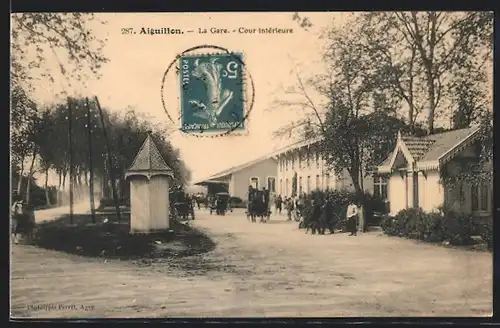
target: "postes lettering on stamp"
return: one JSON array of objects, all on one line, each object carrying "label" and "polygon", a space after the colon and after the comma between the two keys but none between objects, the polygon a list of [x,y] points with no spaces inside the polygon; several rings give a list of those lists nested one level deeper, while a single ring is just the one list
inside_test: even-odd
[{"label": "postes lettering on stamp", "polygon": [[179,57],[181,88],[181,129],[185,132],[193,131],[198,132],[202,131],[209,132],[223,132],[229,129],[236,130],[245,130],[245,122],[241,121],[244,116],[244,98],[242,62],[240,54],[210,54],[208,55],[187,55]]},{"label": "postes lettering on stamp", "polygon": [[[254,88],[252,80],[244,65],[242,53],[235,53],[221,47],[204,45],[188,49],[176,57],[175,70],[179,83],[179,128],[182,132],[197,136],[215,137],[246,131],[248,115],[252,107],[254,98]],[[192,53],[192,51],[217,49],[218,53]],[[163,97],[162,99],[167,115],[171,118]],[[247,83],[251,89],[251,94],[247,93]]]}]

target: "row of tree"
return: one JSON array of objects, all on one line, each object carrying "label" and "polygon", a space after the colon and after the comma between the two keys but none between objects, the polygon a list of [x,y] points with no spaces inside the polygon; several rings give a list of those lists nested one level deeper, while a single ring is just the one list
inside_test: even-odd
[{"label": "row of tree", "polygon": [[[450,122],[450,129],[465,128],[477,123],[482,126],[482,161],[492,161],[492,117],[491,84],[493,33],[493,12],[366,12],[351,14],[346,24],[328,29],[322,36],[325,41],[323,60],[325,67],[322,74],[314,71],[314,78],[304,80],[295,68],[296,83],[284,91],[285,95],[277,101],[277,107],[288,107],[296,109],[306,115],[275,132],[277,136],[300,134],[304,139],[321,138],[322,154],[330,168],[337,172],[347,170],[357,191],[362,192],[362,177],[380,163],[394,147],[397,132],[401,131],[407,134],[422,135],[442,132],[444,128],[437,128],[435,123],[438,119]],[[300,18],[296,13],[294,20],[303,21],[307,18]],[[307,27],[311,27],[313,23],[307,20]]]},{"label": "row of tree", "polygon": [[[97,21],[93,14],[69,13],[22,13],[12,15],[11,106],[11,168],[14,176],[19,176],[15,188],[29,199],[34,174],[39,168],[45,175],[45,189],[47,190],[49,171],[55,171],[59,177],[58,189],[64,189],[70,179],[79,191],[83,185],[88,185],[91,169],[106,187],[110,183],[110,175],[115,178],[119,195],[126,195],[126,185],[124,181],[124,172],[130,165],[149,131],[153,131],[153,136],[159,149],[174,172],[176,184],[183,185],[189,180],[190,174],[180,157],[178,150],[174,149],[166,137],[169,133],[168,127],[153,123],[151,118],[137,113],[132,109],[127,109],[118,114],[104,108],[100,111],[94,99],[75,98],[66,100],[47,106],[38,105],[32,96],[38,85],[43,85],[48,90],[57,78],[68,82],[68,86],[84,83],[86,76],[99,76],[101,67],[108,60],[103,53],[104,40],[95,37],[90,26],[96,23],[107,24],[103,21]],[[105,131],[110,145],[109,153],[106,144]],[[54,64],[58,66],[60,71],[53,71]],[[69,97],[67,88],[63,98]],[[46,203],[50,202],[48,193]],[[70,123],[71,125],[71,145],[70,140]],[[108,164],[111,157],[112,167]],[[20,189],[26,185],[26,191]]]},{"label": "row of tree", "polygon": [[[141,115],[130,109],[123,113],[112,113],[106,109],[102,110],[103,118],[102,122],[96,103],[87,99],[71,99],[68,103],[56,104],[46,108],[37,110],[36,106],[22,106],[18,100],[13,105],[12,120],[19,123],[13,126],[11,139],[12,151],[12,169],[21,177],[18,181],[18,191],[22,183],[22,176],[33,177],[35,162],[40,163],[39,167],[45,174],[45,189],[47,184],[50,169],[56,172],[59,177],[58,189],[64,189],[70,178],[77,188],[89,185],[90,172],[93,171],[95,177],[99,177],[105,186],[109,186],[110,168],[118,186],[118,194],[122,197],[127,194],[127,185],[125,181],[125,171],[131,164],[149,131],[153,131],[153,137],[166,162],[174,170],[175,184],[184,186],[190,178],[190,173],[180,158],[179,151],[172,146],[166,137],[169,133],[168,128],[154,123],[148,116]],[[29,197],[31,184],[27,183],[26,197]],[[69,118],[71,118],[71,145],[69,137]],[[111,156],[112,168],[109,167],[108,156]],[[71,106],[72,116],[68,115],[68,106]],[[107,141],[111,147],[108,154]],[[29,163],[29,167],[25,168],[23,163]],[[72,164],[72,174],[70,177],[70,164]]]}]

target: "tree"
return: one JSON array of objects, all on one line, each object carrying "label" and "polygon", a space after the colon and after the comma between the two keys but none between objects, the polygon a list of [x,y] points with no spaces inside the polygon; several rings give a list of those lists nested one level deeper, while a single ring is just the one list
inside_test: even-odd
[{"label": "tree", "polygon": [[[107,59],[102,55],[102,50],[105,40],[99,40],[94,37],[89,26],[96,20],[93,14],[71,13],[17,13],[12,15],[11,52],[11,88],[12,92],[11,117],[12,128],[11,139],[11,158],[13,162],[13,168],[19,170],[18,192],[21,188],[25,159],[31,154],[32,158],[30,176],[33,172],[33,167],[39,147],[36,143],[36,139],[30,139],[34,134],[33,128],[38,125],[39,114],[34,101],[30,95],[36,85],[44,85],[54,83],[55,78],[51,59],[55,59],[59,72],[70,87],[72,81],[78,80],[82,81],[84,76],[91,74],[97,74],[101,66]],[[64,163],[57,163],[57,170],[65,173]],[[54,153],[55,157],[63,158],[60,153]],[[28,189],[31,179],[28,179]],[[62,136],[59,132],[56,136]]]},{"label": "tree", "polygon": [[[61,74],[66,77],[68,82],[75,79],[80,80],[88,74],[98,74],[102,64],[109,60],[101,53],[106,40],[98,39],[94,36],[90,27],[95,22],[105,24],[104,21],[97,20],[93,14],[89,13],[17,13],[12,15],[11,52],[11,85],[27,88],[33,87],[33,82],[45,78],[51,83],[55,82],[52,64],[56,64],[59,68]],[[50,59],[55,60],[57,63],[50,63]]]},{"label": "tree", "polygon": [[19,175],[17,190],[19,194],[21,192],[22,180],[24,172],[24,163],[30,154],[32,154],[35,146],[34,141],[34,136],[36,124],[37,112],[37,107],[34,102],[22,88],[16,86],[12,89],[11,100],[11,133],[10,137],[11,147],[11,160],[15,170]]},{"label": "tree", "polygon": [[[373,166],[378,165],[393,148],[398,130],[409,131],[410,127],[402,120],[396,116],[398,104],[393,102],[379,87],[380,71],[373,63],[373,57],[365,51],[365,43],[361,36],[363,32],[358,25],[348,25],[330,30],[327,36],[328,43],[324,58],[326,74],[319,75],[305,83],[297,73],[297,86],[286,90],[295,98],[291,100],[285,99],[278,102],[305,111],[304,117],[279,130],[277,135],[298,130],[305,139],[319,138],[320,150],[327,166],[337,174],[347,171],[357,192],[361,195],[363,190],[362,178],[373,171]],[[316,102],[307,88],[311,88],[326,101]]]},{"label": "tree", "polygon": [[[409,106],[409,118],[411,124],[416,114],[424,109],[427,111],[427,126],[429,133],[433,133],[435,119],[439,114],[438,109],[442,110],[447,106],[463,108],[463,104],[456,105],[464,99],[463,88],[456,80],[465,79],[467,84],[484,86],[485,76],[476,72],[484,73],[487,64],[492,58],[492,51],[493,12],[373,12],[360,15],[358,21],[363,26],[364,34],[368,41],[367,47],[371,50],[372,57],[377,59],[387,73],[385,80],[395,94],[405,100]],[[468,105],[469,110],[475,106]]]}]

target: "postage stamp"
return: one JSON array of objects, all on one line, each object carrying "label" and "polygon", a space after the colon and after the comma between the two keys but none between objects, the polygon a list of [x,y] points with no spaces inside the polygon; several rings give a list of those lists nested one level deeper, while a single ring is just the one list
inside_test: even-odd
[{"label": "postage stamp", "polygon": [[245,115],[244,76],[242,54],[232,53],[219,53],[217,54],[183,55],[179,58],[180,75],[180,129],[184,132],[198,132],[219,133],[231,130],[236,131],[245,129],[246,123],[244,119]]}]

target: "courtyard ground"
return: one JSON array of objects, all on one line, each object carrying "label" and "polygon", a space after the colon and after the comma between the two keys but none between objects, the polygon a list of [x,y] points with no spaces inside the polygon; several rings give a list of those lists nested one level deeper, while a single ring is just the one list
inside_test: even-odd
[{"label": "courtyard ground", "polygon": [[[283,216],[275,217],[267,224],[248,223],[242,211],[238,210],[223,217],[212,215],[202,209],[197,214],[197,219],[188,224],[205,232],[217,245],[213,251],[167,262],[139,261],[135,262],[82,257],[25,245],[12,245],[11,311],[12,317],[64,318],[117,317],[281,317],[406,316],[487,316],[492,314],[492,253],[451,249],[383,235],[379,232],[371,232],[355,237],[340,234],[319,236],[306,235],[295,223],[285,221]],[[62,208],[46,210],[36,219],[49,220],[66,210]],[[85,205],[80,205],[77,211],[85,211]]]}]

